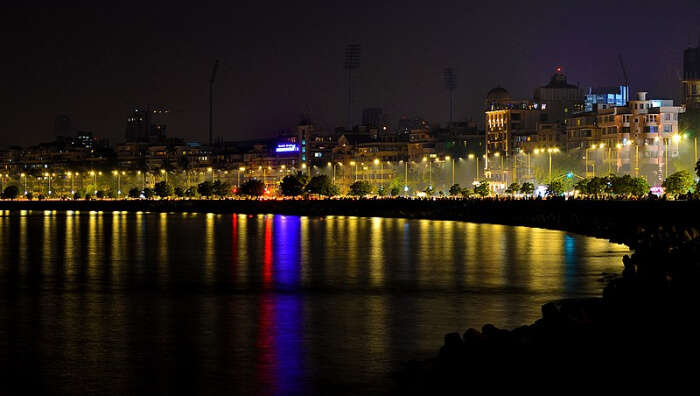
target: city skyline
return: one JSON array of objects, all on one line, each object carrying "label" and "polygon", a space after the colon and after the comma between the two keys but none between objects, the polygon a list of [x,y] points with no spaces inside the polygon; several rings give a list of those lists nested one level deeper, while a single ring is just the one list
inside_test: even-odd
[{"label": "city skyline", "polygon": [[[531,98],[535,88],[548,82],[555,67],[561,66],[571,82],[582,87],[614,85],[623,80],[617,57],[621,52],[627,67],[632,91],[644,90],[659,98],[679,99],[683,48],[697,45],[699,10],[689,1],[670,2],[668,14],[663,17],[627,2],[611,4],[604,11],[592,5],[574,12],[554,2],[507,6],[508,12],[501,14],[496,6],[455,5],[431,8],[429,13],[410,1],[400,6],[373,6],[332,9],[321,5],[275,7],[276,14],[256,7],[227,7],[209,3],[197,9],[149,5],[130,15],[130,3],[95,9],[84,5],[58,9],[13,6],[6,15],[6,28],[15,34],[1,40],[15,56],[0,69],[8,78],[1,103],[7,114],[0,125],[0,144],[29,145],[52,139],[55,116],[68,113],[76,129],[87,130],[118,143],[123,137],[129,110],[137,105],[166,104],[181,119],[169,126],[169,136],[206,142],[208,127],[208,78],[215,59],[222,60],[215,88],[215,135],[229,141],[268,137],[293,126],[304,113],[329,132],[346,120],[346,79],[342,69],[345,44],[361,44],[361,66],[355,73],[353,120],[357,124],[364,107],[381,107],[394,124],[402,116],[421,116],[436,124],[449,120],[449,96],[442,80],[445,67],[455,68],[458,83],[455,92],[455,120],[470,118],[482,124],[483,100],[488,90],[500,84],[515,98]],[[627,6],[629,18],[618,18],[619,11]],[[468,23],[460,23],[455,15],[471,16]],[[594,30],[568,28],[575,26],[597,26]]]}]

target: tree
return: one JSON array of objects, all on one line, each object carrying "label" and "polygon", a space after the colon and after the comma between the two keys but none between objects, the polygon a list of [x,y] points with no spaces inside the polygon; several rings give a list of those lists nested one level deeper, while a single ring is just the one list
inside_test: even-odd
[{"label": "tree", "polygon": [[397,186],[392,186],[390,190],[390,195],[393,197],[395,197],[399,195],[400,193],[400,188]]},{"label": "tree", "polygon": [[193,187],[190,187],[185,190],[185,196],[190,197],[195,197],[197,192],[197,188]]},{"label": "tree", "polygon": [[350,195],[357,196],[364,196],[370,194],[372,190],[372,187],[370,183],[366,181],[356,181],[350,185]]},{"label": "tree", "polygon": [[640,177],[632,178],[631,194],[637,197],[642,197],[649,193],[650,187],[648,183],[645,179]]},{"label": "tree", "polygon": [[203,182],[198,184],[197,188],[197,192],[198,192],[200,196],[205,196],[207,197],[212,195],[213,193],[213,184],[209,181],[205,181]]},{"label": "tree", "polygon": [[135,198],[133,199],[140,198],[141,194],[141,193],[140,189],[134,187],[129,190],[128,195],[131,198]]},{"label": "tree", "polygon": [[428,186],[424,191],[426,195],[431,196],[434,194],[434,191],[432,186]]},{"label": "tree", "polygon": [[555,196],[561,196],[564,192],[564,188],[561,182],[559,181],[552,181],[547,187],[546,193],[548,197]]},{"label": "tree", "polygon": [[520,190],[521,186],[516,182],[512,183],[511,183],[505,191],[508,194],[512,194],[512,195],[516,194],[521,191]]},{"label": "tree", "polygon": [[241,184],[239,191],[239,195],[252,196],[262,196],[265,192],[265,186],[263,182],[259,180],[255,179],[251,179]]},{"label": "tree", "polygon": [[76,191],[73,195],[73,199],[76,200],[77,200],[81,199],[83,195],[82,195],[80,191]]},{"label": "tree", "polygon": [[633,179],[630,175],[626,175],[619,177],[612,175],[610,177],[611,189],[613,194],[620,195],[631,195],[633,186]]},{"label": "tree", "polygon": [[676,195],[685,193],[693,190],[695,182],[694,182],[692,174],[689,171],[685,170],[683,171],[676,172],[669,176],[664,181],[662,185],[665,189],[666,193],[672,195]]},{"label": "tree", "polygon": [[485,180],[481,180],[474,188],[474,193],[482,197],[489,195],[490,190],[489,186],[489,182]]},{"label": "tree", "polygon": [[311,178],[305,187],[305,191],[306,191],[312,194],[331,196],[337,195],[339,193],[338,189],[339,188],[332,183],[330,178],[326,175],[318,175]]},{"label": "tree", "polygon": [[386,195],[387,194],[386,187],[383,185],[382,185],[378,187],[377,191],[377,195],[382,196],[382,197]]},{"label": "tree", "polygon": [[597,197],[602,194],[606,191],[606,184],[604,179],[599,177],[592,177],[586,184],[586,193],[593,196]]},{"label": "tree", "polygon": [[461,194],[463,198],[467,198],[474,194],[474,192],[472,189],[468,188],[465,188],[461,190]]},{"label": "tree", "polygon": [[151,199],[154,195],[154,191],[148,187],[143,189],[143,196],[147,199]]},{"label": "tree", "polygon": [[162,182],[157,182],[154,186],[154,190],[155,194],[162,198],[166,198],[172,195],[173,191],[173,190],[172,186],[164,181],[160,181]]},{"label": "tree", "polygon": [[288,175],[284,177],[280,183],[280,191],[282,195],[287,196],[298,196],[303,194],[306,184],[307,180],[307,176],[301,172],[292,175]]},{"label": "tree", "polygon": [[185,189],[182,187],[179,186],[174,188],[174,193],[177,197],[181,198],[185,196]]},{"label": "tree", "polygon": [[107,191],[106,196],[111,199],[116,199],[117,197],[117,192],[112,189],[111,189]]},{"label": "tree", "polygon": [[[231,185],[227,182],[223,182],[218,180],[213,183],[212,187],[213,191],[213,194],[220,197],[224,197],[230,194],[231,190]],[[263,191],[264,193],[264,188]]]},{"label": "tree", "polygon": [[588,184],[590,180],[585,178],[580,180],[574,185],[574,189],[579,191],[580,193],[584,194],[588,194]]},{"label": "tree", "polygon": [[19,192],[18,188],[14,185],[10,185],[5,188],[2,194],[2,198],[5,199],[14,199],[18,196]]},{"label": "tree", "polygon": [[462,193],[462,190],[459,184],[455,184],[451,186],[449,190],[449,194],[452,196],[456,196]]},{"label": "tree", "polygon": [[534,193],[535,189],[535,185],[529,182],[524,182],[520,187],[520,192],[525,195],[531,195]]},{"label": "tree", "polygon": [[105,192],[102,190],[98,190],[95,195],[96,195],[96,198],[101,199],[103,199],[105,196]]}]

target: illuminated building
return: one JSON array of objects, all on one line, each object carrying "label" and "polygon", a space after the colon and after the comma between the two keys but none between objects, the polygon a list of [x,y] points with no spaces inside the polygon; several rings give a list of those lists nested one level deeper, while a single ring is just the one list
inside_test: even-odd
[{"label": "illuminated building", "polygon": [[562,122],[569,114],[583,111],[584,97],[583,91],[576,85],[569,84],[566,77],[562,72],[561,67],[557,67],[548,84],[536,89],[534,95],[534,101],[545,106],[547,113],[547,121],[552,122]]},{"label": "illuminated building", "polygon": [[588,93],[586,94],[584,106],[584,111],[588,112],[593,111],[594,107],[598,108],[602,108],[616,106],[626,106],[629,99],[629,94],[628,87],[624,85],[621,86],[613,87],[589,88]]},{"label": "illuminated building", "polygon": [[486,154],[491,155],[498,153],[508,156],[518,152],[526,142],[530,141],[537,131],[537,123],[547,119],[546,110],[547,106],[525,100],[512,100],[506,90],[501,87],[496,87],[489,92],[486,99],[485,124]]},{"label": "illuminated building", "polygon": [[678,126],[679,114],[683,112],[683,107],[673,105],[673,100],[647,99],[647,92],[639,92],[634,100],[630,100],[626,106],[594,106],[594,111],[581,113],[566,120],[567,136],[567,150],[585,150],[602,144],[606,149],[603,153],[607,167],[613,172],[656,175],[654,179],[663,177],[662,172],[668,159],[679,156],[678,142],[672,142],[672,136],[680,136]]}]

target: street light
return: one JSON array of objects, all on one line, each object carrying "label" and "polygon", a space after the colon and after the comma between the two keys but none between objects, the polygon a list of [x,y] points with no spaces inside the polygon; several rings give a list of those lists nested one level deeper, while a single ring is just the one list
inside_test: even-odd
[{"label": "street light", "polygon": [[548,163],[549,165],[548,170],[549,168],[548,177],[548,183],[551,183],[552,179],[552,155],[553,153],[557,153],[561,150],[555,147],[535,149],[534,152],[536,155],[541,153],[544,154],[545,152],[548,153]]},{"label": "street light", "polygon": [[500,164],[501,176],[501,181],[504,187],[505,185],[505,176],[504,169],[503,158],[500,154],[500,152],[496,152],[495,154],[494,152],[494,157],[502,159],[501,160]]},{"label": "street light", "polygon": [[451,159],[452,171],[452,181],[451,185],[454,185],[455,183],[455,160],[449,156],[446,156],[445,159],[446,161],[450,161]]},{"label": "street light", "polygon": [[357,168],[357,162],[353,161],[351,161],[350,164],[352,166],[354,166],[355,170],[355,181],[359,180],[358,179]]},{"label": "street light", "polygon": [[551,148],[548,148],[547,151],[549,155],[549,183],[551,183],[552,179],[552,153],[558,153],[559,151],[559,149],[555,147]]},{"label": "street light", "polygon": [[237,177],[237,189],[240,185],[240,173],[245,171],[245,167],[240,167],[238,168]]},{"label": "street light", "polygon": [[121,174],[118,170],[114,170],[113,173],[117,178],[117,196],[119,197],[121,194],[121,186],[120,182]]},{"label": "street light", "polygon": [[[336,179],[336,166],[342,166],[344,165],[340,162],[336,162],[338,163],[333,164],[332,168],[333,170],[333,182],[335,185]],[[330,166],[330,163],[329,164]]]},{"label": "street light", "polygon": [[71,194],[75,194],[74,189],[73,176],[72,172],[69,171],[65,174],[70,178],[71,188]]},{"label": "street light", "polygon": [[93,176],[93,184],[95,188],[94,193],[95,195],[97,192],[96,174],[96,172],[94,171],[90,171],[90,175]]},{"label": "street light", "polygon": [[212,169],[212,167],[208,167],[207,170],[208,173],[211,173],[211,180],[213,183],[214,179],[213,167]]},{"label": "street light", "polygon": [[21,173],[21,177],[24,178],[24,194],[26,197],[27,193],[27,184],[26,175],[25,173]]},{"label": "street light", "polygon": [[468,157],[468,159],[475,159],[476,161],[476,165],[474,183],[478,182],[479,176],[479,157],[473,154],[469,154]]},{"label": "street light", "polygon": [[51,195],[51,174],[49,173],[44,173],[44,175],[47,179],[48,180],[48,184],[47,195]]},{"label": "street light", "polygon": [[[378,159],[374,159],[373,162],[376,168],[376,165],[380,165],[381,169],[380,172],[380,177],[381,175],[383,170],[383,166],[382,162]],[[375,175],[375,181],[377,178],[375,173]]]}]

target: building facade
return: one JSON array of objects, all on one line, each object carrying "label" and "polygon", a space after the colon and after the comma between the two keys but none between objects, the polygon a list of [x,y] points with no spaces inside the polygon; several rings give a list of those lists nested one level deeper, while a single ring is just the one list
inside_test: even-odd
[{"label": "building facade", "polygon": [[585,112],[567,119],[567,151],[578,152],[586,161],[586,175],[604,175],[609,172],[618,173],[627,173],[637,176],[645,176],[651,184],[662,181],[668,171],[669,161],[679,156],[678,142],[681,137],[678,126],[679,114],[683,112],[683,107],[674,105],[672,100],[647,99],[647,92],[639,92],[634,100],[630,100],[627,106],[598,106],[591,112]]}]

